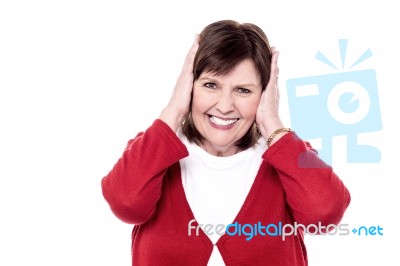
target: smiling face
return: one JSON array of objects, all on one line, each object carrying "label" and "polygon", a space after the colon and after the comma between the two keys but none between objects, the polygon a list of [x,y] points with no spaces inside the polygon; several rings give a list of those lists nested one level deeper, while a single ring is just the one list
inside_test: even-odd
[{"label": "smiling face", "polygon": [[235,143],[242,138],[254,123],[257,109],[260,101],[262,90],[260,78],[256,69],[252,61],[247,59],[239,63],[226,75],[218,75],[208,72],[203,72],[194,83],[192,105],[192,116],[195,127],[204,138],[200,146],[209,153],[218,156],[229,156],[234,154],[239,150]]}]

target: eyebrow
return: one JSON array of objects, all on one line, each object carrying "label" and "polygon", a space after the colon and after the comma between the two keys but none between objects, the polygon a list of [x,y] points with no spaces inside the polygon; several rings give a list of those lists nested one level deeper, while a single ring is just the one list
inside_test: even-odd
[{"label": "eyebrow", "polygon": [[[207,81],[218,84],[219,83],[217,79],[207,76],[205,76],[203,77],[198,79],[198,81]],[[236,86],[239,87],[256,87],[259,86],[252,83],[243,83]]]}]

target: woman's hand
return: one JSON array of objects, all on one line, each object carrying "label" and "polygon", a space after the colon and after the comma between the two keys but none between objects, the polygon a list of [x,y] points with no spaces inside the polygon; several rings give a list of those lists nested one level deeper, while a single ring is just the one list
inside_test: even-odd
[{"label": "woman's hand", "polygon": [[172,96],[167,106],[163,110],[159,118],[169,125],[173,131],[177,130],[184,116],[189,112],[191,96],[192,92],[193,84],[193,64],[195,55],[199,46],[198,41],[200,35],[196,34],[195,40],[187,55],[181,72],[176,83]]},{"label": "woman's hand", "polygon": [[[267,140],[276,129],[284,127],[282,122],[279,116],[279,98],[278,79],[279,69],[277,63],[279,52],[275,51],[274,46],[270,49],[272,50],[271,69],[270,78],[265,91],[262,94],[261,98],[256,115],[256,122],[258,126],[263,137]],[[272,140],[271,145],[275,142],[286,133],[279,134]]]}]

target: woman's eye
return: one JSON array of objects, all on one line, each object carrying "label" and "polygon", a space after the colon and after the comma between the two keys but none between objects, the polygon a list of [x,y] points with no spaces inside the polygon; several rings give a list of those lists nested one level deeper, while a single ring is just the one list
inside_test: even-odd
[{"label": "woman's eye", "polygon": [[236,88],[237,92],[245,94],[247,94],[251,92],[249,89],[243,88],[237,88],[237,90]]},{"label": "woman's eye", "polygon": [[214,83],[208,82],[210,83],[206,83],[205,82],[204,87],[211,89],[217,89],[217,85]]}]

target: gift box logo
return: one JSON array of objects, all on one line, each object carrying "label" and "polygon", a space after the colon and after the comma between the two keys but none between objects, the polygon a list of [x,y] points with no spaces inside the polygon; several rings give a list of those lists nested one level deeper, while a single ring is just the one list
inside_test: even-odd
[{"label": "gift box logo", "polygon": [[[377,83],[375,70],[371,69],[352,71],[352,68],[372,56],[371,50],[367,49],[346,71],[330,74],[297,78],[287,80],[287,88],[292,128],[304,139],[320,139],[322,148],[318,151],[320,156],[327,164],[332,164],[332,137],[342,135],[347,135],[347,163],[378,163],[382,159],[379,149],[373,146],[359,144],[357,135],[361,133],[377,131],[382,128]],[[348,41],[340,38],[339,45],[343,71],[345,68],[346,51]],[[315,58],[327,65],[339,70],[326,56],[318,52]]]}]

